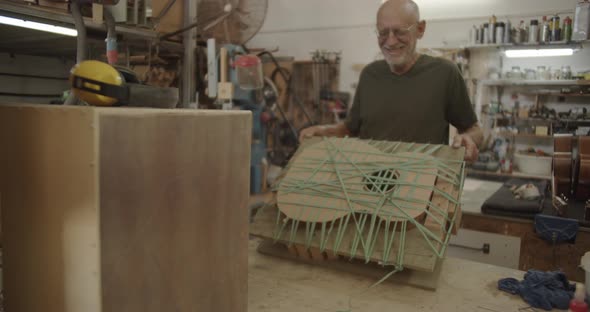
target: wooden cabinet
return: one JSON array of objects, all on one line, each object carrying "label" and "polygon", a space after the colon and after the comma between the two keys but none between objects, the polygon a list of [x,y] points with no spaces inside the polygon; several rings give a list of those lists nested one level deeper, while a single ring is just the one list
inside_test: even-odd
[{"label": "wooden cabinet", "polygon": [[581,258],[586,252],[590,251],[590,232],[580,231],[578,235],[575,243],[561,243],[556,245],[555,250],[551,243],[541,239],[534,233],[528,232],[524,234],[523,238],[519,269],[524,270],[532,269],[549,270],[554,270],[559,268],[563,270],[569,278],[583,283],[585,278],[583,271],[579,268]]},{"label": "wooden cabinet", "polygon": [[45,311],[51,312],[164,311],[247,311],[247,269],[249,169],[251,118],[250,112],[75,107],[30,105],[0,106],[0,185],[2,216],[4,289],[6,310],[14,312]]},{"label": "wooden cabinet", "polygon": [[551,243],[543,240],[535,233],[533,224],[531,220],[500,217],[479,214],[463,213],[462,228],[478,231],[518,237],[520,238],[520,254],[518,264],[518,269],[525,271],[530,269],[534,269],[546,271],[560,269],[564,271],[568,279],[580,282],[584,282],[585,278],[584,271],[578,268],[580,260],[584,253],[590,251],[590,231],[586,228],[579,230],[575,243],[561,243],[556,245],[554,249]]},{"label": "wooden cabinet", "polygon": [[521,243],[521,239],[517,237],[492,233],[476,231],[462,228],[458,231],[457,235],[453,235],[450,240],[447,250],[447,256],[457,258],[466,259],[478,262],[490,264],[515,269],[519,269],[519,258]]}]

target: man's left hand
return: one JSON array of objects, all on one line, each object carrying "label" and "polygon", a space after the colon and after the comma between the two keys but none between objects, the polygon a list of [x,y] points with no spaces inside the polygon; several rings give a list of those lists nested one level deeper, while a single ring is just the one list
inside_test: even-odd
[{"label": "man's left hand", "polygon": [[458,148],[462,146],[465,147],[465,155],[464,160],[468,162],[472,162],[478,159],[478,149],[476,144],[473,139],[469,135],[464,133],[465,134],[459,134],[455,136],[452,145],[454,148]]}]

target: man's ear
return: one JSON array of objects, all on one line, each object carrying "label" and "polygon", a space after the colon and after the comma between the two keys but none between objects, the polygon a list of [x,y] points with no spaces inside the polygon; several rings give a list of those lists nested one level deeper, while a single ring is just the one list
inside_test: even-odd
[{"label": "man's ear", "polygon": [[418,21],[417,30],[417,38],[420,39],[422,38],[425,32],[426,28],[426,22],[427,21],[423,20],[419,22]]}]

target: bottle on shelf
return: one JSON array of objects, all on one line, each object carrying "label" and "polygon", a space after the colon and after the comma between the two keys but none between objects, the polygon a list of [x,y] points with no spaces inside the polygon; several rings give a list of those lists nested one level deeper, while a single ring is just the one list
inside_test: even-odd
[{"label": "bottle on shelf", "polygon": [[541,42],[545,43],[550,42],[550,34],[551,34],[550,30],[549,21],[548,21],[546,16],[543,16],[542,21],[541,30],[541,34],[540,38]]},{"label": "bottle on shelf", "polygon": [[566,42],[570,42],[572,39],[572,19],[568,16],[564,19],[563,32],[563,36]]},{"label": "bottle on shelf", "polygon": [[512,41],[512,34],[511,23],[508,19],[505,24],[504,33],[504,42],[507,43],[511,43]]},{"label": "bottle on shelf", "polygon": [[511,140],[507,140],[507,143],[506,152],[504,156],[500,161],[500,166],[502,174],[503,173],[512,173],[513,169],[513,164],[512,166],[514,150],[513,141],[511,138]]},{"label": "bottle on shelf", "polygon": [[477,27],[478,26],[473,25],[473,26],[470,31],[470,43],[472,44],[476,44],[480,41],[478,41],[479,34],[479,31]]},{"label": "bottle on shelf", "polygon": [[538,25],[538,20],[534,19],[530,21],[529,33],[528,40],[529,43],[538,43],[539,30]]},{"label": "bottle on shelf", "polygon": [[495,36],[497,45],[498,44],[500,44],[504,43],[504,30],[505,24],[502,22],[498,22],[495,26],[496,32],[496,36]]},{"label": "bottle on shelf", "polygon": [[489,43],[496,43],[496,38],[495,28],[497,20],[496,19],[495,15],[492,15],[491,19],[490,17],[489,30],[489,39],[490,39]]},{"label": "bottle on shelf", "polygon": [[490,32],[489,23],[484,23],[483,30],[483,35],[482,42],[483,44],[487,44],[491,43],[490,38]]},{"label": "bottle on shelf", "polygon": [[521,21],[521,29],[522,31],[520,35],[521,35],[521,39],[520,37],[521,43],[525,43],[527,41],[528,35],[528,26],[523,22],[525,21]]},{"label": "bottle on shelf", "polygon": [[479,33],[478,38],[478,43],[483,44],[487,43],[486,42],[485,37],[485,29],[487,29],[488,28],[484,25],[480,25],[479,30],[478,28]]},{"label": "bottle on shelf", "polygon": [[551,41],[560,41],[561,39],[560,19],[561,18],[557,15],[554,15],[552,19],[551,39]]}]

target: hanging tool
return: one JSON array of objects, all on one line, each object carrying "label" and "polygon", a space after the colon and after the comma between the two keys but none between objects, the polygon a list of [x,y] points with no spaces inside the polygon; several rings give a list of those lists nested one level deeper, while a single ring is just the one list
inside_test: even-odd
[{"label": "hanging tool", "polygon": [[[298,106],[306,118],[310,126],[316,124],[311,117],[298,97],[296,92],[292,92],[293,84],[292,80],[294,75],[288,77],[283,70],[279,70],[278,72],[281,76],[286,83],[287,81],[287,93],[292,93],[295,104]],[[281,68],[280,65],[271,53],[267,51],[264,51],[257,54],[260,57],[264,55],[268,55],[275,66],[279,69]],[[296,141],[298,140],[298,136],[296,131],[292,124],[289,123],[289,127],[290,127]],[[284,114],[284,112],[280,113],[284,119],[284,120],[288,122],[288,120]]]},{"label": "hanging tool", "polygon": [[228,72],[227,61],[228,63],[228,55],[226,47],[222,47],[219,52],[220,64],[219,74],[220,80],[217,87],[217,98],[221,105],[223,110],[232,109],[233,105],[232,100],[234,96],[234,85],[232,82],[228,82],[227,78]]}]

